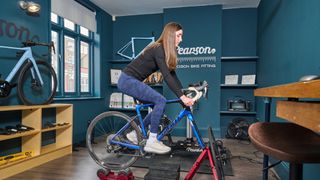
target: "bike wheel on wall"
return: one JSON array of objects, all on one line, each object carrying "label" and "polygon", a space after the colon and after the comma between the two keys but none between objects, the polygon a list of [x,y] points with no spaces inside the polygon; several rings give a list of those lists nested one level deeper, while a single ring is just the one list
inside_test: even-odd
[{"label": "bike wheel on wall", "polygon": [[121,170],[125,169],[129,167],[136,161],[140,154],[141,150],[137,149],[130,149],[122,144],[131,144],[131,142],[126,138],[126,134],[134,130],[137,134],[137,139],[140,143],[142,138],[138,127],[134,120],[128,116],[122,113],[114,111],[109,111],[101,114],[94,118],[90,124],[87,130],[86,141],[87,147],[89,151],[90,156],[94,159],[96,163],[106,169],[117,170]]},{"label": "bike wheel on wall", "polygon": [[33,66],[31,62],[28,62],[22,69],[19,76],[18,81],[17,87],[18,91],[18,94],[22,102],[27,105],[36,105],[47,104],[51,103],[56,92],[57,86],[57,77],[55,72],[51,65],[50,66],[47,62],[41,61],[36,61],[39,71],[43,81],[43,85],[41,85],[40,81],[36,75]]}]

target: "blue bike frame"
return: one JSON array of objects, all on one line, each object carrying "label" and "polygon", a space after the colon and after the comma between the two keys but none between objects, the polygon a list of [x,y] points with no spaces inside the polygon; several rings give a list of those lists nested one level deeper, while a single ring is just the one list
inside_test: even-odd
[{"label": "blue bike frame", "polygon": [[[162,140],[165,135],[173,129],[175,125],[181,121],[186,116],[188,121],[189,120],[191,126],[194,134],[197,139],[199,145],[201,149],[205,149],[205,145],[200,134],[194,119],[193,115],[189,109],[183,108],[179,113],[178,117],[173,121],[166,127],[161,131],[157,138],[159,141]],[[133,118],[133,119],[121,128],[115,135],[111,140],[111,143],[120,145],[128,148],[131,149],[141,150],[142,146],[131,144],[133,143],[122,142],[115,140],[115,136],[116,137],[123,133],[126,129],[130,127],[130,123],[136,118]],[[141,131],[143,138],[147,138],[147,132],[144,126],[144,124],[141,113],[141,110],[145,108],[151,107],[154,105],[152,104],[139,104],[135,107],[137,114],[137,116],[141,125]],[[167,100],[166,104],[173,103],[177,103],[181,101],[180,99],[174,99],[172,100]]]},{"label": "blue bike frame", "polygon": [[24,47],[20,48],[14,47],[4,46],[0,46],[0,48],[16,50],[23,50],[24,52],[23,54],[18,61],[18,62],[14,67],[10,73],[4,81],[11,82],[14,77],[18,72],[19,70],[23,65],[25,61],[31,61],[33,65],[33,68],[31,68],[31,73],[33,78],[35,78],[35,75],[37,75],[40,81],[41,85],[43,85],[43,81],[41,76],[37,65],[35,60],[32,55],[32,52],[31,47]]}]

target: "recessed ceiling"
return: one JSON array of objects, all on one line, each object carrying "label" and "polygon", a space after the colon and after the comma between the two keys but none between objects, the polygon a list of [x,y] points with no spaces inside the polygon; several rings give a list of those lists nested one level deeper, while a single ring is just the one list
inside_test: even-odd
[{"label": "recessed ceiling", "polygon": [[216,5],[222,5],[223,9],[240,8],[254,8],[258,7],[260,0],[90,0],[95,4],[104,10],[108,13],[113,16],[125,16],[134,15],[151,14],[162,13],[164,9],[168,8],[187,7],[195,6]]}]

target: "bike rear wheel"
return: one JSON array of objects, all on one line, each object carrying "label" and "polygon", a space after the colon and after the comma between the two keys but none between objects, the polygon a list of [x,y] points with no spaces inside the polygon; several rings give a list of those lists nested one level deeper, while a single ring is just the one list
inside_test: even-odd
[{"label": "bike rear wheel", "polygon": [[[125,169],[131,166],[137,159],[140,155],[141,147],[139,151],[139,149],[131,149],[124,145],[120,145],[119,143],[133,144],[126,138],[126,134],[134,130],[137,134],[137,138],[138,142],[141,142],[141,134],[139,129],[137,125],[132,118],[122,113],[114,111],[108,111],[110,112],[105,112],[95,117],[90,124],[87,130],[86,141],[90,156],[94,159],[96,163],[106,169],[116,170],[120,170]],[[127,126],[124,128],[122,127]]]},{"label": "bike rear wheel", "polygon": [[53,68],[47,62],[41,61],[36,61],[41,77],[43,81],[43,85],[41,85],[40,81],[35,73],[34,68],[32,62],[28,62],[22,69],[19,76],[18,81],[17,87],[18,89],[18,94],[22,102],[26,105],[36,105],[47,104],[51,103],[56,92],[57,84],[57,77],[55,72]]}]

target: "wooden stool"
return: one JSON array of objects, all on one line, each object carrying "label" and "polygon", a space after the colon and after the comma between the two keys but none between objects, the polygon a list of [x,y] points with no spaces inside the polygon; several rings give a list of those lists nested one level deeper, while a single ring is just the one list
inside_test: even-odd
[{"label": "wooden stool", "polygon": [[290,175],[290,180],[297,179],[301,180],[303,176],[303,163],[320,163],[320,136],[314,132],[301,126],[291,123],[267,122],[258,122],[251,125],[248,130],[251,141],[254,146],[260,151],[267,155],[279,160],[286,161],[290,163],[289,170]]}]

